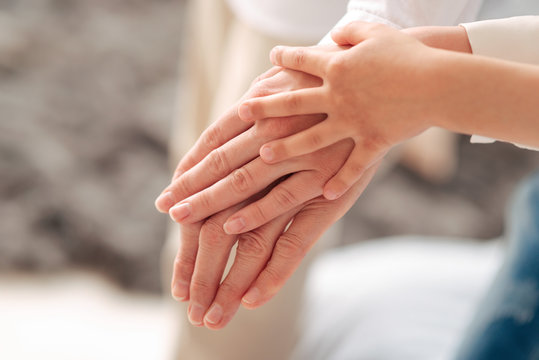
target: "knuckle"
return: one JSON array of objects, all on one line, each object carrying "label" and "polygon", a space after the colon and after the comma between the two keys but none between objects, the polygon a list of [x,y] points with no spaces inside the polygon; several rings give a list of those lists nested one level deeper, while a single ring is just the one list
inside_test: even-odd
[{"label": "knuckle", "polygon": [[287,109],[291,110],[295,110],[299,108],[301,101],[299,97],[296,94],[292,93],[288,93],[284,98],[284,104]]},{"label": "knuckle", "polygon": [[322,136],[318,133],[311,133],[308,139],[309,146],[316,149],[320,148],[323,142]]},{"label": "knuckle", "polygon": [[221,244],[223,239],[226,235],[224,232],[222,223],[212,218],[210,218],[203,224],[200,235],[200,240],[201,244],[204,244],[212,248]]},{"label": "knuckle", "polygon": [[201,278],[194,277],[191,282],[190,288],[193,295],[197,293],[203,293],[211,291],[214,285],[209,282],[208,280]]},{"label": "knuckle", "polygon": [[174,265],[174,269],[175,275],[184,280],[189,281],[191,277],[195,264],[195,260],[191,257],[180,254],[175,258]]},{"label": "knuckle", "polygon": [[192,224],[182,225],[180,226],[181,232],[181,240],[182,244],[193,241],[193,239],[198,242],[198,236],[200,232],[200,228],[201,224],[199,223],[194,223],[196,224]]},{"label": "knuckle", "polygon": [[264,210],[263,206],[258,202],[255,202],[249,206],[249,212],[248,217],[253,220],[251,221],[255,224],[261,225],[266,223],[269,220],[270,216],[268,216]]},{"label": "knuckle", "polygon": [[251,83],[251,87],[253,87],[258,83],[264,79],[263,73],[262,75],[258,75]]},{"label": "knuckle", "polygon": [[257,258],[265,257],[269,247],[268,243],[270,243],[266,237],[258,231],[255,230],[244,234],[240,237],[238,242],[237,253],[242,256],[246,256],[252,258]]},{"label": "knuckle", "polygon": [[327,77],[330,82],[333,82],[341,78],[345,74],[347,73],[347,63],[344,57],[337,56],[333,56],[329,61],[327,67]]},{"label": "knuckle", "polygon": [[306,249],[304,240],[298,236],[292,233],[286,232],[281,236],[276,245],[274,251],[277,255],[286,260],[296,259],[300,259],[304,257],[306,253]]},{"label": "knuckle", "polygon": [[389,147],[390,145],[384,138],[381,134],[373,132],[361,142],[362,147],[370,153],[378,152],[381,149]]},{"label": "knuckle", "polygon": [[249,171],[245,168],[236,169],[232,174],[230,178],[230,183],[233,189],[237,193],[243,193],[249,190],[249,189],[254,182],[253,177]]},{"label": "knuckle", "polygon": [[292,133],[293,127],[293,122],[288,119],[278,118],[272,118],[270,119],[266,119],[265,121],[256,123],[258,134],[265,139],[274,139],[286,136]]},{"label": "knuckle", "polygon": [[191,204],[191,213],[190,218],[187,219],[186,222],[191,222],[195,219],[202,219],[204,215],[208,216],[208,210],[213,209],[215,204],[215,200],[211,193],[204,191],[195,195],[190,202]]},{"label": "knuckle", "polygon": [[220,129],[216,126],[210,126],[205,132],[203,138],[202,136],[202,141],[205,147],[209,149],[214,149],[220,146],[222,142]]},{"label": "knuckle", "polygon": [[299,67],[303,66],[305,62],[305,59],[306,55],[305,50],[300,48],[301,49],[296,49],[293,54],[293,64]]},{"label": "knuckle", "polygon": [[281,274],[280,270],[272,266],[267,266],[264,272],[266,283],[267,284],[269,289],[274,290],[279,288],[285,279],[284,279],[282,274]]},{"label": "knuckle", "polygon": [[213,175],[217,176],[221,176],[228,172],[229,166],[228,160],[226,155],[223,151],[219,149],[214,149],[210,154],[208,158],[208,171]]},{"label": "knuckle", "polygon": [[270,88],[268,85],[266,80],[263,80],[259,82],[252,88],[251,95],[253,97],[261,97],[266,96],[271,94]]},{"label": "knuckle", "polygon": [[289,189],[284,186],[279,186],[274,189],[274,198],[278,205],[282,209],[288,209],[296,205],[297,205],[298,201],[297,196]]},{"label": "knuckle", "polygon": [[349,171],[355,176],[362,174],[364,172],[365,168],[364,164],[358,161],[355,161],[349,164]]},{"label": "knuckle", "polygon": [[178,202],[191,195],[195,192],[189,181],[188,182],[185,178],[183,179],[176,179],[168,190],[170,190],[174,195],[176,201]]},{"label": "knuckle", "polygon": [[225,281],[221,283],[218,290],[219,292],[219,296],[232,297],[239,298],[242,294],[242,290],[239,285],[230,281],[225,280]]}]

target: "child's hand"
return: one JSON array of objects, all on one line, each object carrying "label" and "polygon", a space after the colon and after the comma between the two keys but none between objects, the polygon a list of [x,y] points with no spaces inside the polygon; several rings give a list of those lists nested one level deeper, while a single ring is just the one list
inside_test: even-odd
[{"label": "child's hand", "polygon": [[239,108],[239,115],[243,120],[253,121],[269,117],[279,117],[300,114],[326,113],[327,119],[311,128],[286,138],[269,142],[261,147],[260,154],[264,161],[274,163],[293,157],[313,152],[347,138],[352,138],[356,146],[339,172],[324,186],[324,196],[328,199],[336,199],[352,186],[364,172],[384,156],[391,147],[426,130],[436,102],[441,101],[436,92],[437,84],[431,74],[437,51],[424,45],[414,38],[382,25],[356,22],[334,32],[333,39],[340,45],[356,45],[350,49],[327,51],[316,48],[301,48],[277,47],[270,53],[273,64],[313,74],[323,79],[323,86],[288,92],[245,101]]}]

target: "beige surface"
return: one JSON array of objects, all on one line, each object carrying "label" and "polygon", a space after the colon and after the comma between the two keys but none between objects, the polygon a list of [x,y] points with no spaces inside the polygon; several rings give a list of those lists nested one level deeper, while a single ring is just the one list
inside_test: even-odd
[{"label": "beige surface", "polygon": [[173,340],[171,308],[160,296],[123,292],[100,275],[82,271],[73,271],[52,275],[36,275],[4,274],[0,276],[0,359],[13,360],[40,359],[68,360],[149,359],[159,360],[170,359],[170,345]]}]

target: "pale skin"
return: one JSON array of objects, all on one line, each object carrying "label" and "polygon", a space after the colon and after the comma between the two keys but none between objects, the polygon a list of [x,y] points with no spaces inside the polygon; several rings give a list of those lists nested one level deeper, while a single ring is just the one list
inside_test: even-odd
[{"label": "pale skin", "polygon": [[[351,153],[355,143],[350,139],[339,141],[315,154],[308,154],[274,164],[267,164],[257,155],[261,146],[276,139],[284,138],[325,122],[326,115],[321,114],[267,119],[253,124],[240,120],[235,106],[203,133],[193,148],[180,162],[172,182],[155,203],[160,211],[169,212],[173,218],[182,224],[182,237],[172,280],[173,294],[177,299],[190,302],[189,318],[194,325],[217,329],[224,327],[230,320],[241,303],[248,308],[255,308],[268,301],[279,290],[301,261],[304,255],[324,231],[348,210],[368,184],[376,170],[377,162],[366,170],[359,181],[337,201],[330,201],[321,197],[324,184],[335,175]],[[301,89],[322,88],[322,80],[317,76],[274,68],[252,86],[243,100]],[[414,35],[430,45],[456,50],[462,50],[461,33],[453,28],[420,28],[412,30]],[[240,251],[230,272],[221,284],[220,280],[231,248],[237,240]],[[290,219],[295,219],[287,232],[282,233]],[[339,49],[326,50],[328,54],[346,52]],[[285,174],[292,174],[284,181],[278,181]]]},{"label": "pale skin", "polygon": [[[191,323],[196,326],[205,326],[211,329],[220,329],[230,321],[241,303],[248,308],[258,307],[270,299],[281,288],[297,267],[305,254],[327,228],[340,218],[355,202],[374,174],[374,169],[338,202],[330,202],[321,197],[308,197],[308,201],[295,201],[297,205],[291,203],[285,204],[290,210],[275,215],[271,213],[263,214],[274,219],[265,225],[240,235],[228,235],[223,229],[224,222],[231,214],[271,189],[272,193],[264,198],[280,202],[287,200],[276,189],[283,188],[286,194],[288,188],[311,187],[321,194],[322,185],[331,175],[328,170],[316,165],[313,156],[305,156],[283,170],[274,169],[258,159],[258,149],[265,141],[295,133],[322,120],[324,115],[305,116],[293,118],[271,119],[251,127],[242,122],[237,115],[237,105],[204,132],[193,148],[180,162],[171,183],[155,203],[160,211],[167,212],[177,199],[182,199],[213,183],[247,163],[256,166],[241,171],[245,176],[240,178],[254,178],[258,182],[263,181],[263,191],[252,198],[231,207],[223,206],[224,210],[201,221],[191,221],[181,226],[182,238],[174,266],[172,285],[172,294],[178,301],[189,301],[188,315]],[[260,96],[289,89],[320,86],[319,79],[303,73],[273,69],[267,78],[257,81],[245,96]],[[326,157],[340,155],[344,161],[351,147],[351,142],[346,141],[321,154]],[[237,255],[230,271],[222,283],[220,282],[232,245],[238,243]],[[243,187],[243,180],[238,182],[228,182],[229,190],[237,187],[235,197],[243,190],[253,194],[257,192]],[[287,172],[295,173],[285,181],[275,185],[274,181]],[[269,175],[264,178],[254,175],[260,172]],[[284,228],[292,219],[294,220],[285,233]],[[216,197],[215,201],[230,201],[225,198]],[[225,191],[222,195],[231,198],[231,193]],[[241,200],[247,196],[242,192]]]},{"label": "pale skin", "polygon": [[[269,56],[274,64],[319,76],[324,81],[321,87],[281,93],[262,98],[246,100],[239,108],[240,117],[246,121],[255,121],[263,118],[316,113],[327,113],[327,118],[315,126],[286,138],[272,141],[261,147],[260,157],[270,165],[318,150],[344,139],[353,139],[355,147],[342,168],[324,187],[324,196],[328,199],[336,199],[346,192],[364,172],[381,159],[391,147],[435,126],[466,134],[475,134],[536,147],[539,143],[539,108],[536,101],[539,90],[539,67],[531,66],[445,51],[426,46],[415,38],[383,25],[355,22],[333,32],[332,37],[337,44],[353,46],[346,50],[329,52],[314,48],[296,48],[276,47]],[[458,47],[466,53],[466,42]]]}]

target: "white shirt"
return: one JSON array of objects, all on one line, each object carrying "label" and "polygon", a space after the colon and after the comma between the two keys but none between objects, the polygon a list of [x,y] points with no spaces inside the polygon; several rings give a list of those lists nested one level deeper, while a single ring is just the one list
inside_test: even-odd
[{"label": "white shirt", "polygon": [[[539,16],[522,16],[503,19],[481,21],[472,23],[462,24],[466,29],[472,50],[474,54],[492,57],[512,61],[530,64],[539,65]],[[470,141],[477,143],[490,143],[496,141],[490,138],[474,135]],[[539,149],[516,144],[517,146],[533,150],[539,150]]]},{"label": "white shirt", "polygon": [[483,0],[447,0],[443,1],[421,0],[352,0],[348,2],[348,10],[344,16],[346,8],[346,0],[227,0],[230,8],[239,19],[256,30],[274,37],[301,42],[310,42],[315,43],[334,27],[336,22],[342,25],[355,20],[370,21],[384,23],[399,28],[426,25],[455,25],[461,22],[466,22],[475,20]]},{"label": "white shirt", "polygon": [[278,39],[307,44],[316,44],[325,34],[329,32],[346,11],[347,0],[226,0],[229,6],[237,18],[255,30]]}]

